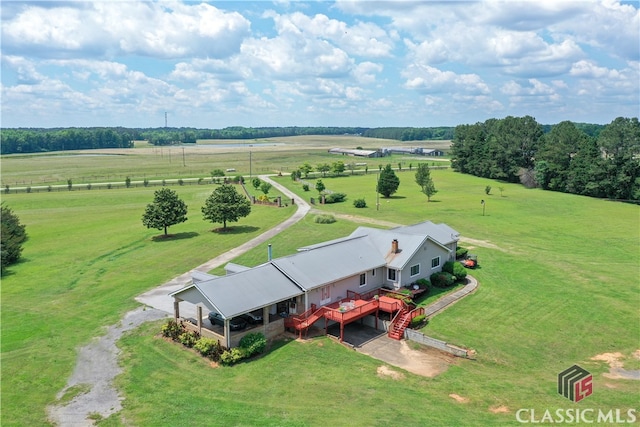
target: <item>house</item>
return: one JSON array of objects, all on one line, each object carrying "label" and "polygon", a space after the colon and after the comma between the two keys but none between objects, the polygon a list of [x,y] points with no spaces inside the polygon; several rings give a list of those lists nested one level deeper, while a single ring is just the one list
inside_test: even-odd
[{"label": "house", "polygon": [[[225,348],[235,347],[245,333],[260,331],[268,338],[275,337],[289,327],[301,333],[321,318],[325,320],[325,327],[334,322],[340,324],[342,340],[344,324],[383,311],[395,313],[403,309],[399,300],[379,295],[382,288],[397,290],[441,270],[445,261],[454,260],[459,233],[445,224],[437,224],[427,221],[418,224],[386,230],[360,227],[348,236],[299,249],[297,253],[268,261],[254,268],[232,265],[227,267],[227,275],[203,280],[203,273],[197,273],[192,284],[170,294],[174,299],[174,317],[180,320],[180,304],[185,301],[195,306],[196,314],[189,327],[203,335],[217,338]],[[263,323],[245,331],[231,331],[230,320],[248,313],[258,313]],[[224,327],[207,324],[205,310],[219,313],[224,320]]]}]

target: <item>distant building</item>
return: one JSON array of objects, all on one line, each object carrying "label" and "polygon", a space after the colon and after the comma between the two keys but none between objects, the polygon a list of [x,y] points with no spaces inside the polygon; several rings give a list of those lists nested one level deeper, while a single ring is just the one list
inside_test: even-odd
[{"label": "distant building", "polygon": [[372,158],[381,156],[379,151],[375,150],[352,149],[336,148],[329,149],[329,153],[334,154],[338,154],[351,156],[364,157]]},{"label": "distant building", "polygon": [[404,154],[424,156],[443,156],[444,152],[440,150],[434,149],[430,149],[419,147],[386,147],[381,149],[383,155],[400,154]]}]

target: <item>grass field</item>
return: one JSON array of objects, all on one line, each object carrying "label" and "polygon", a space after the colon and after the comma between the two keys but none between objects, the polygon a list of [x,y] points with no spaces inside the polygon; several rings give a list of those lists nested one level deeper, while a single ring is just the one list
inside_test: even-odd
[{"label": "grass field", "polygon": [[[425,332],[432,336],[478,350],[477,361],[459,360],[443,374],[430,380],[406,372],[400,381],[375,374],[380,362],[349,350],[324,338],[305,343],[279,342],[262,358],[230,368],[211,369],[202,359],[156,337],[159,324],[146,325],[121,340],[123,373],[117,383],[126,397],[122,414],[101,421],[99,425],[398,425],[514,425],[517,409],[593,408],[606,410],[636,408],[640,393],[640,381],[605,378],[608,366],[590,359],[601,353],[621,352],[626,368],[639,369],[633,353],[640,348],[640,212],[637,206],[524,188],[435,169],[432,174],[438,192],[430,204],[414,182],[413,172],[401,172],[399,192],[376,208],[375,174],[323,179],[328,189],[347,193],[348,202],[315,207],[338,216],[339,221],[328,225],[314,224],[312,216],[271,240],[275,257],[290,253],[298,247],[346,235],[363,222],[381,220],[405,225],[425,220],[445,222],[476,243],[465,245],[479,256],[480,268],[472,272],[481,285],[477,292],[432,319]],[[18,214],[31,237],[25,246],[24,259],[2,280],[2,425],[46,425],[45,407],[63,387],[74,366],[76,350],[136,305],[133,297],[254,236],[289,215],[293,208],[257,208],[237,225],[236,233],[210,233],[215,226],[202,221],[199,207],[213,186],[177,187],[190,209],[190,221],[170,229],[178,238],[165,241],[151,239],[160,232],[143,228],[140,219],[144,206],[152,200],[153,188],[4,195],[3,200]],[[577,405],[556,394],[556,374],[576,362],[594,374],[594,394]],[[236,259],[239,264],[256,265],[266,259],[266,244]],[[280,180],[307,200],[317,195],[284,177]],[[352,200],[363,196],[369,205],[366,209],[354,209]],[[461,404],[449,396],[452,392],[469,400]],[[485,185],[493,186],[492,195],[484,194]],[[300,152],[291,162],[303,163]],[[486,200],[484,217],[480,200]],[[505,412],[491,412],[501,406]]]}]

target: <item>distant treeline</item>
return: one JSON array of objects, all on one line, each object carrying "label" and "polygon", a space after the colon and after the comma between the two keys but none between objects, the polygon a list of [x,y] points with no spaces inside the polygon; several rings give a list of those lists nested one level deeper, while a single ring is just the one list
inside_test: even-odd
[{"label": "distant treeline", "polygon": [[[125,148],[132,147],[135,140],[145,140],[154,145],[160,146],[178,144],[190,144],[202,139],[252,139],[306,135],[359,135],[364,137],[390,139],[402,141],[441,140],[453,140],[456,127],[426,127],[422,128],[406,127],[371,128],[355,127],[267,127],[249,128],[237,126],[220,129],[171,128],[105,128],[101,127],[85,128],[12,128],[2,129],[0,136],[0,154],[26,153],[105,148]],[[588,124],[577,124],[575,125],[589,136],[596,136],[604,126]],[[541,127],[544,132],[549,132],[554,126],[545,125]]]},{"label": "distant treeline", "polygon": [[511,182],[521,182],[527,186],[594,197],[640,201],[640,126],[638,118],[618,118],[608,125],[599,127],[579,125],[565,121],[551,127],[548,132],[530,116],[510,117],[502,119],[491,119],[481,123],[457,126],[450,153],[454,170],[472,175]]},{"label": "distant treeline", "polygon": [[154,145],[160,146],[184,143],[189,144],[204,139],[252,139],[306,135],[357,135],[366,137],[404,140],[453,139],[453,128],[438,127],[434,128],[378,128],[374,129],[358,127],[267,127],[249,128],[236,126],[219,129],[171,128],[19,128],[2,129],[0,136],[0,153],[4,154],[104,148],[130,148],[135,140],[145,140]]},{"label": "distant treeline", "polygon": [[389,127],[387,128],[374,128],[365,130],[361,135],[365,137],[399,140],[402,141],[429,140],[451,140],[454,136],[454,127],[434,127],[420,128],[398,127]]}]

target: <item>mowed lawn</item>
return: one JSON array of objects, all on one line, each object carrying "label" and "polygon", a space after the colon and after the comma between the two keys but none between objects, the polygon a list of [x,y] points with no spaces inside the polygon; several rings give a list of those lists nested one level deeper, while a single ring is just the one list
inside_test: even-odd
[{"label": "mowed lawn", "polygon": [[[640,397],[640,381],[605,378],[608,366],[590,359],[601,353],[620,352],[626,367],[639,369],[632,353],[640,348],[640,253],[640,211],[638,206],[524,188],[436,169],[432,173],[438,192],[429,204],[414,182],[414,172],[400,172],[401,188],[392,199],[380,199],[380,209],[376,209],[375,174],[322,179],[329,190],[347,193],[346,203],[315,207],[338,215],[338,222],[327,225],[314,224],[312,215],[272,240],[275,257],[291,253],[295,248],[348,234],[361,223],[346,221],[340,214],[407,225],[424,220],[447,223],[475,243],[461,243],[479,256],[480,268],[471,272],[480,281],[479,291],[436,316],[424,330],[430,335],[478,350],[477,361],[458,360],[443,375],[430,379],[404,372],[400,380],[376,374],[382,363],[321,337],[308,343],[278,342],[262,358],[230,368],[212,368],[198,356],[156,337],[160,323],[147,325],[121,339],[123,374],[116,380],[126,399],[122,413],[102,421],[101,425],[407,425],[516,425],[515,411],[531,407],[541,414],[546,409],[585,407],[609,410],[635,408]],[[25,248],[25,260],[2,281],[2,425],[39,425],[45,423],[45,409],[65,383],[75,364],[75,350],[136,305],[133,297],[263,230],[290,211],[266,208],[241,221],[246,233],[229,236],[208,232],[213,226],[200,220],[199,206],[212,187],[179,188],[193,213],[190,221],[170,230],[183,238],[159,242],[150,239],[157,232],[141,228],[140,215],[153,190],[117,190],[103,200],[91,191],[3,197],[27,225],[30,239]],[[594,374],[594,394],[576,405],[556,393],[556,374],[576,363]],[[265,245],[237,259],[240,264],[255,265],[266,260]],[[307,200],[318,195],[283,177],[281,181]],[[352,199],[365,197],[369,208],[354,209]],[[128,201],[129,191],[143,193]],[[493,186],[490,196],[483,192],[487,184]],[[452,399],[452,394],[465,398],[465,403]],[[485,215],[479,200],[485,200]]]},{"label": "mowed lawn", "polygon": [[229,225],[232,231],[223,233],[211,232],[222,225],[203,221],[200,209],[205,199],[214,189],[215,185],[192,185],[173,188],[188,206],[188,221],[169,228],[172,239],[157,238],[163,231],[145,228],[141,221],[145,206],[153,200],[153,194],[159,187],[3,195],[3,202],[13,209],[27,229],[29,239],[24,245],[23,262],[10,268],[2,280],[2,425],[43,425],[46,419],[45,406],[55,400],[55,396],[64,386],[75,365],[78,347],[105,332],[104,327],[118,322],[124,313],[139,305],[134,297],[260,234],[291,215],[295,209],[253,206],[251,215]]}]

